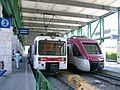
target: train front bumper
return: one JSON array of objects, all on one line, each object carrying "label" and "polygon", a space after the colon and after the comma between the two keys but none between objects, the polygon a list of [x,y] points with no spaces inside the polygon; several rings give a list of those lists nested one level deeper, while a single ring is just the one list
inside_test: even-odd
[{"label": "train front bumper", "polygon": [[90,61],[90,71],[96,71],[97,70],[98,71],[103,69],[104,67],[104,61]]}]

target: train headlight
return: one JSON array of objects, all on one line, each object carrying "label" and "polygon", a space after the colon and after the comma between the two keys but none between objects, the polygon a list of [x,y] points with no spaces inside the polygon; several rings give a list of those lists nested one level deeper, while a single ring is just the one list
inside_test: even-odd
[{"label": "train headlight", "polygon": [[65,58],[59,58],[56,60],[61,61],[65,61]]},{"label": "train headlight", "polygon": [[58,58],[58,61],[61,61],[61,58]]},{"label": "train headlight", "polygon": [[61,58],[61,61],[65,61],[65,58]]},{"label": "train headlight", "polygon": [[47,61],[49,59],[46,57],[41,57],[43,58],[39,58],[39,61]]}]

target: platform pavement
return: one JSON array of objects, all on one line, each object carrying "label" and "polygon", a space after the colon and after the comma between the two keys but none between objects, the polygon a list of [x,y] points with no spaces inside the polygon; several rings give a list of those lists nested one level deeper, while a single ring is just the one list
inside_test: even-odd
[{"label": "platform pavement", "polygon": [[106,62],[105,60],[105,65],[104,70],[114,71],[115,72],[119,72],[120,74],[120,64],[117,64],[117,62]]},{"label": "platform pavement", "polygon": [[19,64],[19,69],[16,69],[14,62],[13,60],[13,65],[12,74],[6,75],[5,75],[2,77],[0,77],[0,90],[36,90],[35,78],[34,77],[30,66],[27,62],[27,58],[24,57],[23,60],[23,62]]},{"label": "platform pavement", "polygon": [[100,72],[102,73],[111,74],[109,75],[120,77],[120,64],[117,64],[117,62],[106,62],[106,60],[104,66],[105,64],[105,66],[103,70]]}]

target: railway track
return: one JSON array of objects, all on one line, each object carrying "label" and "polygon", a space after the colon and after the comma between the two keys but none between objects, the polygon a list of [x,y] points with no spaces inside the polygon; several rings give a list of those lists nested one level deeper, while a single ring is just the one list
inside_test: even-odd
[{"label": "railway track", "polygon": [[75,68],[73,72],[73,70],[69,70],[70,72],[75,73],[79,75],[90,84],[98,88],[98,90],[120,90],[120,77],[116,77],[118,76],[111,73],[112,74],[111,76],[108,72],[107,74],[103,72],[104,73],[100,72],[91,72],[93,73],[87,72],[83,72],[77,69],[75,71]]},{"label": "railway track", "polygon": [[75,87],[73,87],[70,85],[58,75],[59,76],[45,76],[50,83],[53,87],[55,90],[75,90]]},{"label": "railway track", "polygon": [[106,82],[112,85],[114,85],[118,87],[120,87],[120,78],[115,76],[113,76],[109,74],[101,73],[97,72],[93,72],[88,74],[90,76],[98,79]]},{"label": "railway track", "polygon": [[71,73],[67,71],[63,71],[65,72],[61,72],[59,75],[53,76],[48,76],[46,77],[49,82],[50,82],[53,87],[54,88],[56,89],[54,90],[99,90],[97,88],[91,85],[81,78],[82,77],[77,74]]}]

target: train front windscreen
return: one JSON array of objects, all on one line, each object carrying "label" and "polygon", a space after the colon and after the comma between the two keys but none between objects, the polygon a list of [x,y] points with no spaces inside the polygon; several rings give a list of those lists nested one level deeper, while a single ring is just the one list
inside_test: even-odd
[{"label": "train front windscreen", "polygon": [[40,39],[38,46],[38,54],[41,55],[47,55],[60,56],[65,56],[66,54],[66,42],[62,41],[49,41],[43,40],[41,41]]},{"label": "train front windscreen", "polygon": [[87,53],[90,54],[102,54],[102,53],[97,43],[83,43],[83,44],[85,48]]}]

